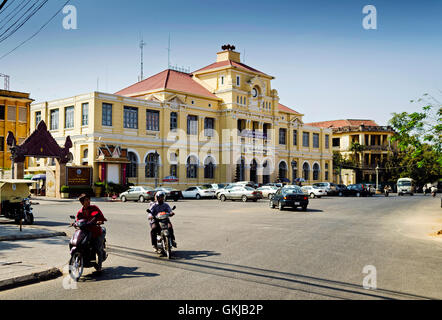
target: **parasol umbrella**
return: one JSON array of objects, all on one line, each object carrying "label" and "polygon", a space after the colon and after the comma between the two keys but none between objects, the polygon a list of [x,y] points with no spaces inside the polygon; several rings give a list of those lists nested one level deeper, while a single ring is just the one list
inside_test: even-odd
[{"label": "parasol umbrella", "polygon": [[34,175],[32,178],[32,180],[46,180],[46,175],[44,174],[36,174],[38,175]]}]

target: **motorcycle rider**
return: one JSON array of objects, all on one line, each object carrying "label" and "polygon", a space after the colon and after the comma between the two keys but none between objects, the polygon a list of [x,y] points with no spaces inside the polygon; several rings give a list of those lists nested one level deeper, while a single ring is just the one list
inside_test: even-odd
[{"label": "motorcycle rider", "polygon": [[[170,207],[165,201],[165,196],[164,192],[160,191],[155,194],[155,198],[156,202],[152,203],[150,209],[151,212],[148,217],[150,221],[151,229],[151,240],[153,248],[157,253],[160,250],[157,246],[157,242],[156,238],[157,234],[161,231],[158,223],[156,223],[155,218],[160,212],[165,212],[170,213],[170,217],[174,215]],[[173,227],[169,219],[168,224],[170,233],[172,241],[172,245],[176,248],[177,246],[175,240],[174,232]]]},{"label": "motorcycle rider", "polygon": [[107,259],[107,255],[103,248],[105,236],[106,235],[105,230],[100,226],[107,220],[104,216],[100,209],[96,206],[90,204],[90,198],[87,194],[82,194],[78,199],[82,205],[82,208],[78,212],[76,218],[77,221],[83,219],[87,220],[89,226],[88,229],[91,233],[92,239],[92,244],[93,244],[98,256],[97,271],[102,271],[102,262]]}]

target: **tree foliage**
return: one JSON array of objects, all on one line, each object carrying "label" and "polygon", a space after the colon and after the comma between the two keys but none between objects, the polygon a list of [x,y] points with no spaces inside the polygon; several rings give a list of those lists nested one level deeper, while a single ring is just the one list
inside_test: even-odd
[{"label": "tree foliage", "polygon": [[389,123],[394,129],[396,133],[391,140],[397,142],[399,150],[403,152],[411,152],[412,159],[422,158],[417,164],[419,167],[424,165],[424,157],[421,156],[425,149],[428,153],[428,150],[424,145],[430,146],[435,153],[437,161],[442,167],[442,159],[441,155],[442,149],[442,106],[440,102],[432,96],[426,94],[416,101],[410,101],[413,103],[423,104],[422,111],[410,113],[405,112],[399,113],[393,113],[393,117]]},{"label": "tree foliage", "polygon": [[[421,111],[410,113],[405,112],[399,113],[393,113],[393,118],[388,122],[392,126],[396,133],[391,139],[392,142],[397,142],[398,149],[398,153],[388,161],[386,170],[391,172],[391,178],[396,179],[402,177],[411,177],[421,185],[429,182],[433,182],[440,178],[442,174],[442,105],[438,100],[426,93],[421,99],[410,101],[421,105]],[[392,170],[388,170],[389,166]]]}]

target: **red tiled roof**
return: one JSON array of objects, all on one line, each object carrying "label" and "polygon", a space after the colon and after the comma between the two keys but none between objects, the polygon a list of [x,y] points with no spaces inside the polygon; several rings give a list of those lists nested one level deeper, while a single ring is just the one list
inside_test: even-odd
[{"label": "red tiled roof", "polygon": [[224,61],[216,62],[209,65],[205,67],[195,71],[192,73],[197,73],[203,71],[214,69],[230,65],[236,67],[249,71],[262,74],[270,77],[270,76],[258,70],[244,64],[230,60],[226,60]]},{"label": "red tiled roof", "polygon": [[378,124],[372,120],[360,119],[344,119],[346,120],[342,120],[326,121],[309,123],[305,124],[305,125],[317,127],[330,128],[335,128],[351,126],[358,126],[362,125],[369,126],[378,126]]},{"label": "red tiled roof", "polygon": [[300,113],[284,105],[280,104],[278,106],[279,111],[289,113],[296,114],[300,115]]},{"label": "red tiled roof", "polygon": [[176,71],[174,70],[168,69],[130,86],[115,93],[117,95],[130,95],[158,89],[167,89],[184,92],[197,95],[215,99],[219,98],[194,80],[190,74]]}]

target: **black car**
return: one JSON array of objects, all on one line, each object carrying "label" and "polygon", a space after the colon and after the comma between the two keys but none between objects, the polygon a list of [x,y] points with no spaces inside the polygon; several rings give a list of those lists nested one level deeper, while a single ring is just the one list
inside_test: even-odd
[{"label": "black car", "polygon": [[178,201],[178,200],[183,198],[182,192],[178,190],[172,188],[166,187],[159,187],[155,189],[154,190],[155,194],[157,193],[155,192],[161,191],[165,193],[166,197],[166,201],[170,199],[175,200],[173,201]]},{"label": "black car", "polygon": [[343,197],[342,196],[346,195],[347,191],[347,186],[346,186],[343,184],[338,184],[337,187],[336,186],[338,196],[339,196]]},{"label": "black car", "polygon": [[270,200],[269,203],[270,208],[275,208],[275,206],[278,206],[279,210],[283,210],[285,206],[286,207],[291,207],[295,209],[300,206],[304,212],[307,210],[308,202],[309,204],[308,196],[305,195],[300,187],[295,186],[290,188],[282,188],[277,191]]},{"label": "black car", "polygon": [[347,196],[357,196],[355,197],[367,196],[371,195],[370,189],[365,185],[363,184],[353,184],[348,186],[347,185],[347,190],[344,191],[344,195]]}]

